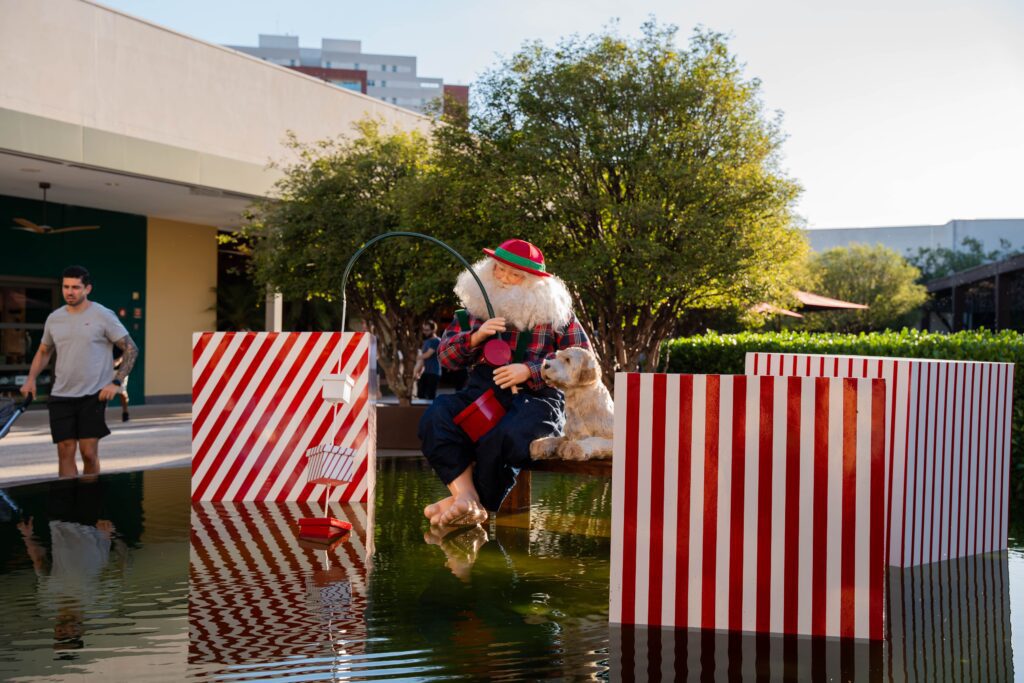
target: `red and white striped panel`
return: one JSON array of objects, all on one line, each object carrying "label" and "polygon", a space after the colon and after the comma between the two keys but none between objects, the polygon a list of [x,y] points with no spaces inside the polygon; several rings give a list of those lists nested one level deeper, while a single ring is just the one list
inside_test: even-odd
[{"label": "red and white striped panel", "polygon": [[[192,500],[197,501],[323,500],[325,486],[307,483],[305,450],[325,443],[354,448],[356,455],[352,482],[332,490],[332,501],[366,501],[375,484],[375,412],[369,389],[369,375],[373,368],[373,336],[363,333],[289,332],[283,333],[198,333],[193,336]],[[321,376],[339,371],[350,374],[355,381],[353,404],[333,406],[321,399]]]},{"label": "red and white striped panel", "polygon": [[878,380],[811,379],[741,376],[616,374],[610,618],[613,623],[882,639],[885,559],[883,525],[885,485],[883,475],[885,382]]},{"label": "red and white striped panel", "polygon": [[207,675],[227,675],[243,664],[250,675],[286,675],[297,659],[322,663],[326,671],[337,671],[340,663],[328,660],[324,655],[333,650],[341,658],[365,652],[367,630],[365,616],[368,597],[371,548],[366,545],[373,539],[372,503],[331,503],[330,514],[354,525],[346,540],[326,551],[305,547],[296,534],[300,517],[322,516],[322,508],[314,503],[236,502],[203,502],[193,503],[189,592],[189,663],[208,669]]},{"label": "red and white striped panel", "polygon": [[888,561],[891,566],[912,566],[1007,548],[1010,437],[1014,364],[1004,363],[751,352],[746,354],[746,374],[771,375],[884,378],[889,384],[887,403],[886,478],[891,490],[886,505]]}]

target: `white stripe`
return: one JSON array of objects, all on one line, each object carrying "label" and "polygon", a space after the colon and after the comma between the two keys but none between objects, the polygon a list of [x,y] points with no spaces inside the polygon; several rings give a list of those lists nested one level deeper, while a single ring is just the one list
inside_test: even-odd
[{"label": "white stripe", "polygon": [[970,387],[971,393],[971,406],[973,407],[972,426],[969,464],[970,476],[965,508],[965,519],[967,543],[965,545],[965,554],[973,554],[975,534],[975,507],[977,495],[979,475],[980,445],[981,413],[979,404],[982,398],[981,390],[982,382],[981,374],[983,369],[975,366]]},{"label": "white stripe", "polygon": [[734,386],[735,376],[720,376],[720,409],[718,425],[718,478],[715,576],[715,628],[728,629],[728,614],[731,597],[729,575],[731,550],[730,546],[731,538],[732,476],[733,462],[732,435],[735,427],[733,419]]},{"label": "white stripe", "polygon": [[649,602],[647,598],[649,594],[651,538],[652,416],[653,418],[653,373],[642,373],[640,377],[639,430],[638,444],[639,448],[637,498],[636,571],[636,623],[648,623]]},{"label": "white stripe", "polygon": [[664,521],[662,579],[662,623],[666,626],[675,626],[676,575],[677,545],[675,541],[678,537],[677,527],[679,506],[689,502],[681,500],[682,493],[678,490],[679,462],[679,444],[680,376],[675,374],[666,376],[666,392],[664,504],[663,517]]},{"label": "white stripe", "polygon": [[[241,411],[244,406],[240,402],[232,412],[210,447],[210,453],[199,468],[194,471],[193,481],[198,483],[207,476],[207,472],[214,466],[217,453],[223,446],[224,441],[230,437],[235,423],[241,418]],[[266,447],[265,435],[276,433],[280,427],[279,422],[297,391],[300,383],[294,382],[276,408],[264,430],[254,442],[251,451],[252,455],[262,453]],[[204,498],[211,499],[214,493],[227,475],[231,463],[230,459],[226,458],[221,461],[219,469],[210,475],[211,481],[204,494]],[[302,350],[297,347],[306,346],[304,342],[311,337],[301,333],[293,349],[297,355]],[[250,495],[254,495],[260,489],[258,477],[250,489]],[[308,361],[299,372],[298,377],[309,376],[302,373],[309,371]],[[233,484],[231,499],[242,480],[236,480]],[[260,470],[262,475],[272,463],[268,459]],[[278,371],[283,378],[289,368],[281,367]],[[237,439],[232,448],[236,453],[241,444]],[[260,369],[263,372],[269,372],[269,365]],[[250,420],[258,420],[259,415],[251,415]],[[314,353],[320,350],[321,346],[314,346]],[[240,370],[235,374],[235,378],[240,378],[241,374]],[[278,336],[281,340],[284,334]],[[259,334],[266,337],[265,333]]]},{"label": "white stripe", "polygon": [[828,432],[829,452],[827,471],[828,485],[827,489],[828,511],[826,519],[826,537],[830,540],[830,544],[837,552],[827,552],[823,560],[826,564],[826,593],[827,597],[825,611],[826,633],[837,635],[840,631],[842,522],[843,422],[844,405],[843,400],[843,384],[841,380],[835,379],[829,382],[829,428]]},{"label": "white stripe", "polygon": [[[193,457],[200,450],[216,419],[226,404],[232,388],[237,382],[237,375],[233,377],[234,383],[228,382],[224,388],[214,395],[217,385],[239,348],[245,335],[236,333],[231,338],[225,351],[212,371],[210,376],[199,395],[194,401],[193,410],[193,430],[195,430],[195,422],[198,415],[206,410],[210,411],[202,428],[198,434],[194,432],[192,441]],[[212,402],[212,406],[207,405]]]},{"label": "white stripe", "polygon": [[811,633],[811,598],[812,572],[815,560],[813,553],[814,493],[814,445],[816,413],[815,400],[815,379],[811,376],[801,381],[801,405],[800,427],[798,525],[799,537],[797,572],[797,581],[799,600],[797,607],[797,626],[799,633]]},{"label": "white stripe", "polygon": [[776,380],[774,390],[774,425],[772,454],[771,509],[771,570],[770,629],[775,632],[783,632],[783,608],[786,601],[795,597],[785,595],[784,570],[786,491],[785,493],[787,432],[786,425],[787,401],[787,379],[783,377]]},{"label": "white stripe", "polygon": [[[905,555],[904,548],[901,543],[904,520],[904,498],[903,494],[906,478],[906,445],[908,436],[907,403],[912,376],[911,363],[905,361],[896,363],[897,387],[892,398],[895,402],[895,422],[892,428],[893,456],[892,490],[891,494],[892,504],[891,518],[888,527],[890,535],[889,566],[902,566]],[[886,393],[892,393],[891,389]]]},{"label": "white stripe", "polygon": [[609,592],[609,619],[611,623],[622,623],[622,613],[623,541],[623,531],[626,522],[624,508],[627,452],[626,454],[627,373],[620,373],[615,374],[614,391],[614,419],[612,476],[612,525],[610,563],[611,582]]},{"label": "white stripe", "polygon": [[[271,452],[265,461],[267,465],[261,471],[257,483],[262,486],[272,472],[275,476],[266,495],[267,499],[276,499],[286,485],[289,474],[295,470],[306,449],[312,446],[312,439],[317,429],[329,420],[332,409],[331,404],[324,402],[320,396],[319,388],[315,382],[303,395],[296,395],[301,402],[295,412],[286,416],[287,421],[283,432],[279,429]],[[321,338],[301,371],[318,377],[328,373],[333,360],[322,353],[327,341],[328,335],[324,334]],[[306,483],[297,478],[294,487],[283,496],[282,500],[296,500],[292,493]],[[290,453],[285,453],[284,449],[296,434],[300,435]],[[359,378],[359,382],[365,382],[364,378]]]},{"label": "white stripe", "polygon": [[754,631],[756,626],[757,572],[757,539],[759,479],[758,475],[759,459],[769,454],[758,454],[760,427],[760,389],[762,382],[772,381],[759,376],[749,378],[748,384],[746,408],[746,448],[744,494],[743,547],[743,605],[742,626],[744,631]]},{"label": "white stripe", "polygon": [[1013,413],[1013,400],[1012,395],[1014,384],[1015,366],[1009,363],[1006,367],[1006,379],[1004,392],[1003,405],[1006,412],[1003,423],[1000,429],[1002,433],[1002,468],[1003,472],[1002,487],[1003,494],[1002,501],[1001,522],[998,549],[1007,549],[1008,539],[1009,480],[1011,453],[1011,442],[1010,435]]},{"label": "white stripe", "polygon": [[[239,406],[244,400],[244,396],[239,402],[232,402],[232,396],[240,384],[245,372],[264,343],[266,335],[261,333],[255,335],[251,343],[232,374],[228,377],[224,387],[218,396],[199,434],[193,437],[193,457],[205,446],[208,453],[197,469],[193,469],[193,486],[197,486],[219,459],[218,454],[224,443],[229,438],[239,417],[240,410]],[[228,365],[219,366],[215,371],[218,378],[226,372]],[[211,432],[221,417],[227,417],[216,433]],[[212,376],[204,392],[211,389],[216,383]],[[254,389],[250,386],[243,389],[243,394],[250,394]],[[206,445],[207,437],[213,440]]]},{"label": "white stripe", "polygon": [[938,365],[929,364],[927,399],[925,403],[927,417],[925,442],[927,449],[925,456],[925,462],[922,500],[924,504],[924,515],[921,530],[922,534],[920,543],[922,563],[932,562],[933,550],[931,546],[933,539],[933,530],[935,525],[934,514],[935,502],[933,492],[933,485],[936,466],[938,462],[936,436],[938,415],[937,411],[938,397]]},{"label": "white stripe", "polygon": [[953,376],[955,364],[943,365],[942,399],[941,440],[941,485],[940,489],[941,505],[940,523],[937,529],[938,534],[939,558],[945,561],[949,556],[948,531],[950,520],[950,467],[952,460],[952,426],[955,414],[952,410]]},{"label": "white stripe", "polygon": [[871,507],[884,491],[872,491],[871,482],[872,469],[871,454],[872,422],[872,388],[870,379],[857,380],[857,418],[855,500],[855,540],[854,567],[855,595],[854,628],[855,637],[867,638],[870,634],[869,621],[870,576],[872,569],[870,565]]},{"label": "white stripe", "polygon": [[707,376],[703,375],[695,375],[693,381],[693,402],[691,464],[691,480],[689,554],[688,626],[699,627],[701,623],[702,593],[703,533],[704,507],[704,478]]}]

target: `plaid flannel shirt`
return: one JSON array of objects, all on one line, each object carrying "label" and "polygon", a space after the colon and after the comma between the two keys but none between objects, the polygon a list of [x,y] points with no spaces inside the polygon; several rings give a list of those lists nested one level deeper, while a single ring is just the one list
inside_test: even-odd
[{"label": "plaid flannel shirt", "polygon": [[[545,385],[540,373],[541,366],[544,360],[553,357],[556,351],[575,346],[590,348],[590,344],[585,332],[576,318],[572,316],[562,332],[555,330],[551,324],[541,324],[527,331],[507,332],[499,336],[510,344],[513,349],[517,348],[520,334],[531,334],[531,340],[526,350],[523,362],[529,367],[531,375],[526,384],[530,389],[537,390]],[[475,348],[470,348],[470,337],[486,320],[468,314],[470,330],[462,330],[457,316],[444,332],[438,352],[438,357],[442,366],[450,370],[457,370],[474,366],[481,361],[483,343]]]}]

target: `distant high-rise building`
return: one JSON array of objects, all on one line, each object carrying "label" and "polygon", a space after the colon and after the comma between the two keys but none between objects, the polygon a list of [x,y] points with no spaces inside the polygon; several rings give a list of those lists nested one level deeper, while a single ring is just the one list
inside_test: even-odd
[{"label": "distant high-rise building", "polygon": [[339,86],[363,93],[383,101],[424,114],[432,112],[435,101],[447,95],[465,104],[468,100],[468,86],[446,86],[441,78],[423,77],[417,75],[417,59],[413,56],[362,53],[361,41],[323,38],[320,48],[300,47],[298,36],[267,35],[260,34],[257,47],[230,45],[228,47],[264,60],[314,76]]}]

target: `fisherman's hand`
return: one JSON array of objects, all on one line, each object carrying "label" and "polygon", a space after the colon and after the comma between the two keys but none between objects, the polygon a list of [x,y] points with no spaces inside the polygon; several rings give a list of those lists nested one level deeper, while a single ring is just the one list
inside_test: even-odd
[{"label": "fisherman's hand", "polygon": [[100,401],[108,401],[113,398],[121,392],[121,387],[111,383],[102,388],[99,393],[98,397]]},{"label": "fisherman's hand", "polygon": [[500,367],[494,371],[493,376],[494,381],[500,388],[504,389],[512,387],[527,381],[531,375],[530,369],[526,364],[518,363]]},{"label": "fisherman's hand", "polygon": [[504,317],[495,317],[484,322],[471,336],[471,346],[474,347],[479,345],[489,338],[496,334],[504,332],[506,328],[506,322]]},{"label": "fisherman's hand", "polygon": [[21,386],[20,391],[21,395],[27,397],[31,395],[33,396],[36,395],[36,381],[33,379],[27,381]]}]

